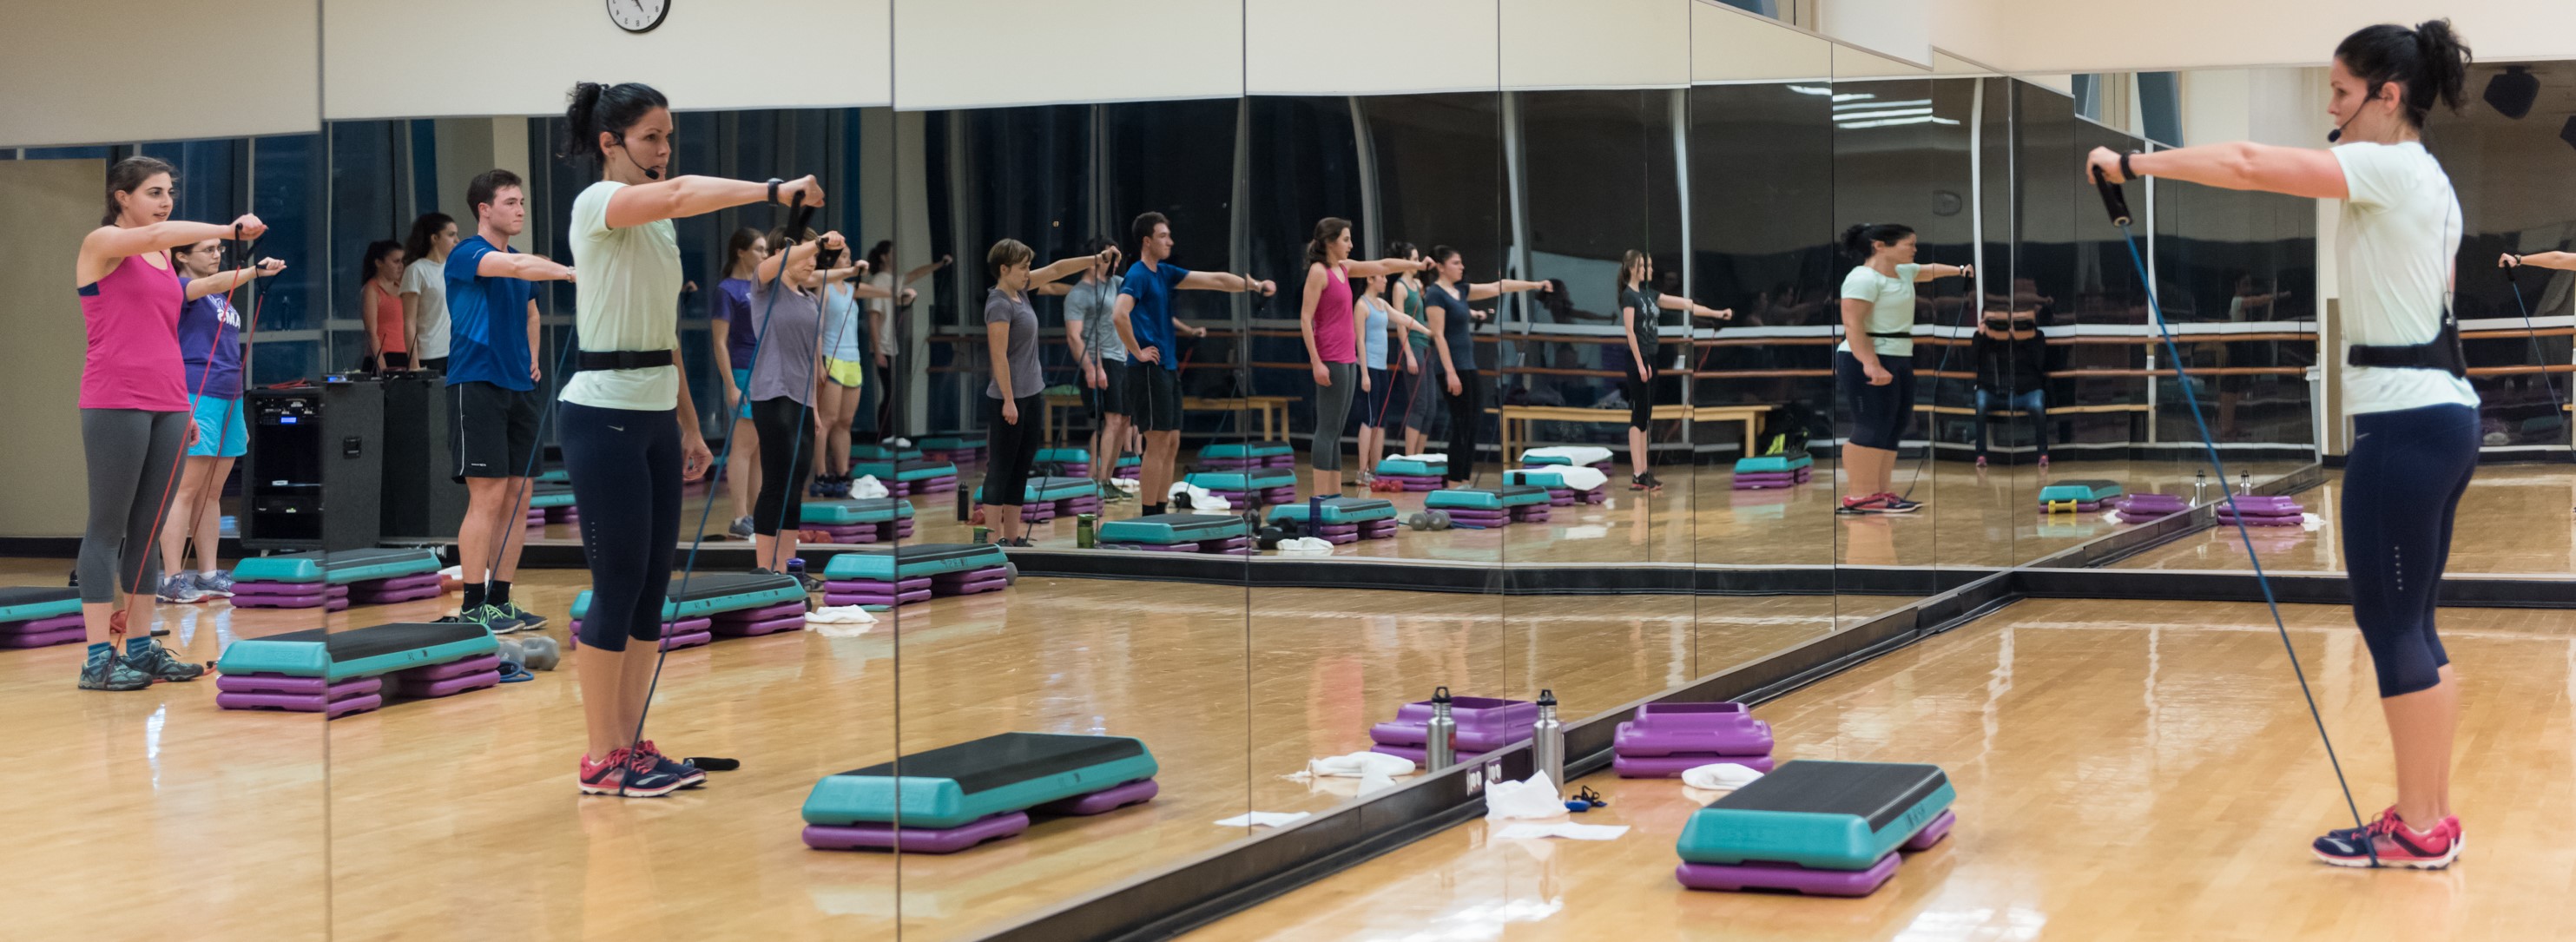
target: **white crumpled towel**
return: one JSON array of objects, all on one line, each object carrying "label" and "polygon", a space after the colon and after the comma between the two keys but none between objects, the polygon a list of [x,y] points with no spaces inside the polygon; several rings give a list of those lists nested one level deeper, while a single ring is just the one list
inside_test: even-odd
[{"label": "white crumpled towel", "polygon": [[1277,545],[1277,550],[1281,555],[1304,556],[1330,556],[1333,551],[1333,544],[1323,539],[1310,537],[1298,537],[1281,540]]},{"label": "white crumpled towel", "polygon": [[1176,481],[1172,486],[1166,496],[1168,502],[1178,495],[1186,494],[1190,504],[1190,512],[1226,511],[1231,509],[1231,503],[1203,487],[1189,484],[1184,481]]},{"label": "white crumpled towel", "polygon": [[805,630],[813,631],[825,637],[857,637],[866,633],[877,620],[875,616],[859,606],[829,606],[816,609],[806,614]]},{"label": "white crumpled towel", "polygon": [[1419,453],[1393,456],[1399,460],[1406,460],[1443,463],[1447,461],[1446,453]]},{"label": "white crumpled towel", "polygon": [[890,493],[887,487],[872,475],[860,477],[851,483],[850,497],[854,499],[870,499],[887,497]]},{"label": "white crumpled towel", "polygon": [[1608,475],[1596,469],[1583,465],[1564,466],[1560,465],[1532,466],[1524,470],[1556,472],[1569,490],[1588,491],[1600,488],[1610,479]]},{"label": "white crumpled towel", "polygon": [[1316,776],[1364,777],[1372,773],[1389,776],[1412,773],[1417,767],[1413,761],[1404,757],[1368,751],[1361,751],[1344,755],[1316,758],[1310,761],[1307,771]]},{"label": "white crumpled towel", "polygon": [[1762,773],[1748,766],[1736,763],[1714,763],[1686,769],[1681,778],[1686,786],[1706,790],[1731,790],[1741,788],[1762,777]]},{"label": "white crumpled towel", "polygon": [[1526,449],[1522,453],[1525,461],[1532,456],[1562,457],[1579,467],[1612,460],[1612,453],[1609,449],[1597,446],[1550,446]]},{"label": "white crumpled towel", "polygon": [[1109,481],[1113,486],[1132,497],[1141,489],[1141,484],[1137,479],[1112,477]]},{"label": "white crumpled towel", "polygon": [[1523,781],[1495,783],[1487,788],[1488,820],[1539,819],[1567,814],[1567,810],[1555,784],[1542,771]]},{"label": "white crumpled towel", "polygon": [[1505,826],[1492,835],[1497,839],[1531,839],[1555,837],[1575,840],[1598,841],[1615,840],[1630,830],[1628,825],[1606,825],[1567,823],[1550,824],[1518,823]]}]

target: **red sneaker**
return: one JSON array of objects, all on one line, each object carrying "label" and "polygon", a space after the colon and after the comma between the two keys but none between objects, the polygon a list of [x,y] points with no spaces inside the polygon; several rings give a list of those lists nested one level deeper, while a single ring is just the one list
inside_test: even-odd
[{"label": "red sneaker", "polygon": [[2457,859],[2465,842],[2457,817],[2446,817],[2426,831],[2418,831],[2403,823],[2393,806],[2364,827],[2332,830],[2314,842],[2311,849],[2322,862],[2347,867],[2401,867],[2419,869],[2444,869]]}]

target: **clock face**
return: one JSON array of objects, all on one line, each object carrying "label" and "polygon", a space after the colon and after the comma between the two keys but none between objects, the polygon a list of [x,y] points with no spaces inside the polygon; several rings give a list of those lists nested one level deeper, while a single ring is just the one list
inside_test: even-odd
[{"label": "clock face", "polygon": [[607,13],[612,22],[623,30],[634,33],[648,32],[661,24],[668,12],[670,0],[605,0]]}]

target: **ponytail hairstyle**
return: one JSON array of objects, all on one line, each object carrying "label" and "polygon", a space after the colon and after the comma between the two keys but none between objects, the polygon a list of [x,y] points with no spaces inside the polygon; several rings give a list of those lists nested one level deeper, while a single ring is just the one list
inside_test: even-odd
[{"label": "ponytail hairstyle", "polygon": [[873,245],[868,252],[865,259],[871,276],[889,271],[888,267],[892,262],[891,254],[895,244],[888,238]]},{"label": "ponytail hairstyle", "polygon": [[403,245],[390,239],[380,239],[369,243],[364,251],[360,268],[360,286],[362,290],[375,278],[378,265],[388,256],[403,251]]},{"label": "ponytail hairstyle", "polygon": [[428,258],[431,252],[432,244],[439,232],[456,222],[446,214],[435,211],[418,216],[412,225],[403,245],[407,261],[416,261]]},{"label": "ponytail hairstyle", "polygon": [[2393,24],[2368,26],[2346,37],[2336,48],[2335,56],[2349,71],[2367,83],[2369,95],[2375,98],[2383,85],[2396,82],[2402,89],[2401,109],[2409,125],[2420,132],[2431,107],[2437,102],[2456,112],[2462,105],[2470,50],[2460,42],[2446,18],[2422,22],[2412,29]]},{"label": "ponytail hairstyle", "polygon": [[1877,245],[1891,245],[1915,234],[1913,229],[1901,224],[1887,223],[1883,224],[1857,224],[1847,229],[1840,238],[1839,247],[1849,256],[1864,263],[1873,256]]},{"label": "ponytail hairstyle", "polygon": [[[1433,262],[1435,266],[1444,266],[1449,259],[1460,255],[1459,250],[1443,244],[1433,246],[1427,253],[1425,257]],[[1439,277],[1436,271],[1431,280],[1435,283],[1439,283]]]},{"label": "ponytail hairstyle", "polygon": [[1631,249],[1624,252],[1621,261],[1614,297],[1629,290],[1631,286],[1631,279],[1639,263],[1648,257],[1642,250]]},{"label": "ponytail hairstyle", "polygon": [[1316,224],[1306,249],[1305,261],[1308,265],[1319,264],[1329,264],[1329,245],[1348,231],[1352,227],[1348,220],[1337,217],[1326,217]]},{"label": "ponytail hairstyle", "polygon": [[165,174],[171,175],[174,188],[176,184],[175,172],[170,164],[155,158],[143,156],[133,156],[122,159],[111,167],[108,174],[102,226],[114,226],[123,212],[117,198],[117,193],[130,193],[140,189],[152,176]]},{"label": "ponytail hairstyle", "polygon": [[604,153],[597,140],[600,133],[609,133],[619,143],[624,142],[624,132],[655,109],[668,109],[668,101],[664,95],[651,87],[640,83],[602,84],[583,81],[572,88],[565,117],[565,133],[559,147],[558,157],[567,160],[591,159],[604,161]]},{"label": "ponytail hairstyle", "polygon": [[763,234],[757,230],[747,226],[736,229],[728,239],[724,266],[724,270],[729,278],[734,269],[739,265],[742,254],[750,250],[763,239]]}]

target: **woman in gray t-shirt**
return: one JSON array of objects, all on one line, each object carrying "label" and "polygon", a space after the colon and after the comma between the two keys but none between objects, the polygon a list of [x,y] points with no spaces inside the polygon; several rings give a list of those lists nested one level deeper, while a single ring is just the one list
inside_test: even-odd
[{"label": "woman in gray t-shirt", "polygon": [[1055,282],[1096,265],[1115,265],[1118,253],[1113,246],[1095,255],[1075,256],[1032,271],[1034,251],[1016,240],[1005,238],[989,249],[987,261],[996,281],[983,307],[992,377],[985,391],[982,411],[987,422],[988,472],[982,491],[988,519],[1003,546],[1030,546],[1020,515],[1026,484],[1042,441],[1035,417],[1043,407],[1044,384],[1038,356],[1039,321],[1027,298],[1035,286]]},{"label": "woman in gray t-shirt", "polygon": [[785,561],[795,556],[801,520],[801,503],[812,451],[825,436],[812,407],[825,349],[821,342],[821,297],[815,284],[817,253],[844,253],[847,247],[838,231],[813,239],[810,232],[781,231],[772,232],[766,241],[774,252],[755,269],[749,307],[757,338],[746,396],[759,443],[761,471],[759,492],[752,509],[756,572],[785,571]]}]

